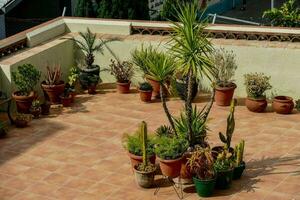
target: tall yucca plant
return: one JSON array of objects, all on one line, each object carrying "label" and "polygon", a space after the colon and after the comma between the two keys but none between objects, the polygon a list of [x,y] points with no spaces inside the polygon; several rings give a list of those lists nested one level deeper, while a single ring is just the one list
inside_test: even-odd
[{"label": "tall yucca plant", "polygon": [[192,82],[193,78],[200,78],[205,76],[210,80],[213,73],[213,65],[209,55],[213,52],[213,48],[211,42],[207,38],[207,36],[204,30],[207,24],[203,23],[199,23],[197,15],[197,0],[192,3],[187,3],[183,6],[176,10],[178,18],[177,19],[178,22],[173,22],[173,29],[174,33],[171,37],[171,42],[170,40],[171,47],[174,57],[178,59],[178,71],[182,73],[185,76],[187,76],[187,97],[185,103],[186,114],[188,119],[188,138],[191,146],[193,146],[194,134],[192,128],[192,86]]},{"label": "tall yucca plant", "polygon": [[174,122],[172,117],[167,106],[166,99],[166,94],[164,94],[165,89],[163,88],[166,88],[166,83],[173,75],[176,67],[173,59],[165,53],[161,52],[160,52],[157,57],[156,59],[147,59],[146,64],[148,72],[149,75],[159,82],[160,86],[160,95],[163,106],[165,112],[169,122],[176,136],[176,132]]}]

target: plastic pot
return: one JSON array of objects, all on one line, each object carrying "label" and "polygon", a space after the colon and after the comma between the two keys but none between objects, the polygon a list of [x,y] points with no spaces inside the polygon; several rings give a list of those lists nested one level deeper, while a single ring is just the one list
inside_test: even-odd
[{"label": "plastic pot", "polygon": [[131,82],[130,81],[128,82],[123,83],[119,82],[115,83],[117,84],[117,91],[122,94],[125,94],[130,92],[130,86]]},{"label": "plastic pot", "polygon": [[229,169],[231,170],[221,171],[217,171],[216,188],[219,189],[228,189],[231,185],[233,177],[233,170],[235,169]]},{"label": "plastic pot", "polygon": [[260,113],[265,111],[266,108],[268,103],[267,102],[265,98],[260,99],[256,99],[247,97],[245,102],[246,106],[247,107],[249,111]]},{"label": "plastic pot", "polygon": [[193,181],[196,189],[197,194],[201,197],[210,197],[213,193],[216,183],[216,178],[208,180],[201,180],[195,177],[193,177]]},{"label": "plastic pot", "polygon": [[149,188],[153,186],[154,182],[154,180],[156,168],[154,169],[152,170],[154,171],[146,172],[137,170],[137,164],[134,168],[135,179],[138,185],[143,188]]},{"label": "plastic pot", "polygon": [[244,161],[243,161],[240,166],[235,167],[234,169],[233,176],[233,180],[235,180],[240,179],[246,167],[246,165]]},{"label": "plastic pot", "polygon": [[140,97],[141,101],[146,102],[151,102],[152,94],[152,90],[149,91],[139,90],[140,94]]},{"label": "plastic pot", "polygon": [[160,168],[162,172],[163,175],[168,177],[171,178],[175,178],[179,176],[180,176],[181,167],[182,159],[181,157],[177,159],[173,160],[165,160],[158,157]]},{"label": "plastic pot", "polygon": [[236,88],[237,87],[236,84],[233,83],[230,87],[220,87],[218,85],[215,89],[215,101],[218,106],[229,106],[233,97],[234,91]]},{"label": "plastic pot", "polygon": [[293,98],[286,96],[275,96],[273,100],[272,106],[275,112],[279,114],[291,114],[294,108],[294,105]]},{"label": "plastic pot", "polygon": [[[185,100],[187,95],[187,85],[184,81],[180,80],[177,79],[175,83],[176,90],[178,94],[179,97],[183,100]],[[193,80],[192,89],[192,100],[197,96],[198,90],[198,82],[195,80]]]}]

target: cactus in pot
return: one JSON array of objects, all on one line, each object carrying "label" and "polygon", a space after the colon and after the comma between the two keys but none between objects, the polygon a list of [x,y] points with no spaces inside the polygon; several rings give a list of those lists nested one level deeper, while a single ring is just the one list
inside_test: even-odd
[{"label": "cactus in pot", "polygon": [[239,144],[235,146],[235,166],[234,170],[233,179],[239,179],[242,175],[243,172],[246,167],[246,165],[244,161],[243,160],[244,153],[245,141],[243,140],[241,140]]},{"label": "cactus in pot", "polygon": [[152,186],[154,182],[154,177],[156,169],[156,166],[153,164],[149,162],[149,158],[147,148],[148,150],[148,141],[147,126],[146,122],[143,121],[140,126],[139,136],[140,138],[141,143],[142,151],[143,162],[134,166],[135,178],[138,185],[144,188],[148,188]]}]

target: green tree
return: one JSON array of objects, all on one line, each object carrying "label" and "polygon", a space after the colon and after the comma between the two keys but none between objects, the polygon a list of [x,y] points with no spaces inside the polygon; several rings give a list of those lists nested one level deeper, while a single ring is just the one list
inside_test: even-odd
[{"label": "green tree", "polygon": [[263,15],[263,18],[267,19],[271,24],[275,26],[294,27],[300,27],[300,10],[298,6],[296,5],[296,1],[294,0],[288,0],[287,2],[283,4],[280,8],[275,8],[265,11]]},{"label": "green tree", "polygon": [[75,16],[82,17],[95,17],[97,12],[98,4],[96,0],[78,0],[75,9]]}]

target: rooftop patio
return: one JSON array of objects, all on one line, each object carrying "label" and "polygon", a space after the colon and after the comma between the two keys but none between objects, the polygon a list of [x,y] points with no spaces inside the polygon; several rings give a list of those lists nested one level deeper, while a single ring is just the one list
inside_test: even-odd
[{"label": "rooftop patio", "polygon": [[[0,140],[0,200],[68,199],[129,200],[161,199],[168,200],[178,199],[176,194],[171,186],[161,188],[158,195],[154,196],[155,188],[149,190],[141,189],[136,185],[129,160],[121,144],[121,139],[124,132],[132,132],[136,130],[138,124],[143,120],[147,121],[150,131],[154,131],[159,125],[167,122],[160,103],[156,102],[149,104],[140,101],[137,93],[133,91],[126,95],[117,94],[114,90],[100,90],[97,95],[92,96],[85,94],[77,96],[76,101],[71,108],[53,107],[50,116],[32,121],[31,125],[24,129],[11,128],[7,137]],[[230,190],[217,190],[211,199],[225,199],[292,200],[300,199],[300,123],[300,114],[296,113],[289,115],[279,115],[272,112],[267,112],[259,114],[247,111],[245,106],[236,106],[236,130],[233,139],[234,145],[242,138],[246,140],[245,160],[247,164],[247,168],[242,178],[234,182]],[[215,145],[219,143],[218,132],[224,130],[226,126],[226,118],[229,108],[213,106],[209,119],[209,140]],[[168,103],[171,111],[176,115],[184,104],[179,99],[171,98]],[[192,186],[184,186],[184,198],[188,200],[199,199]],[[205,95],[194,100],[199,107],[204,105]],[[160,181],[159,175],[155,181]]]}]

